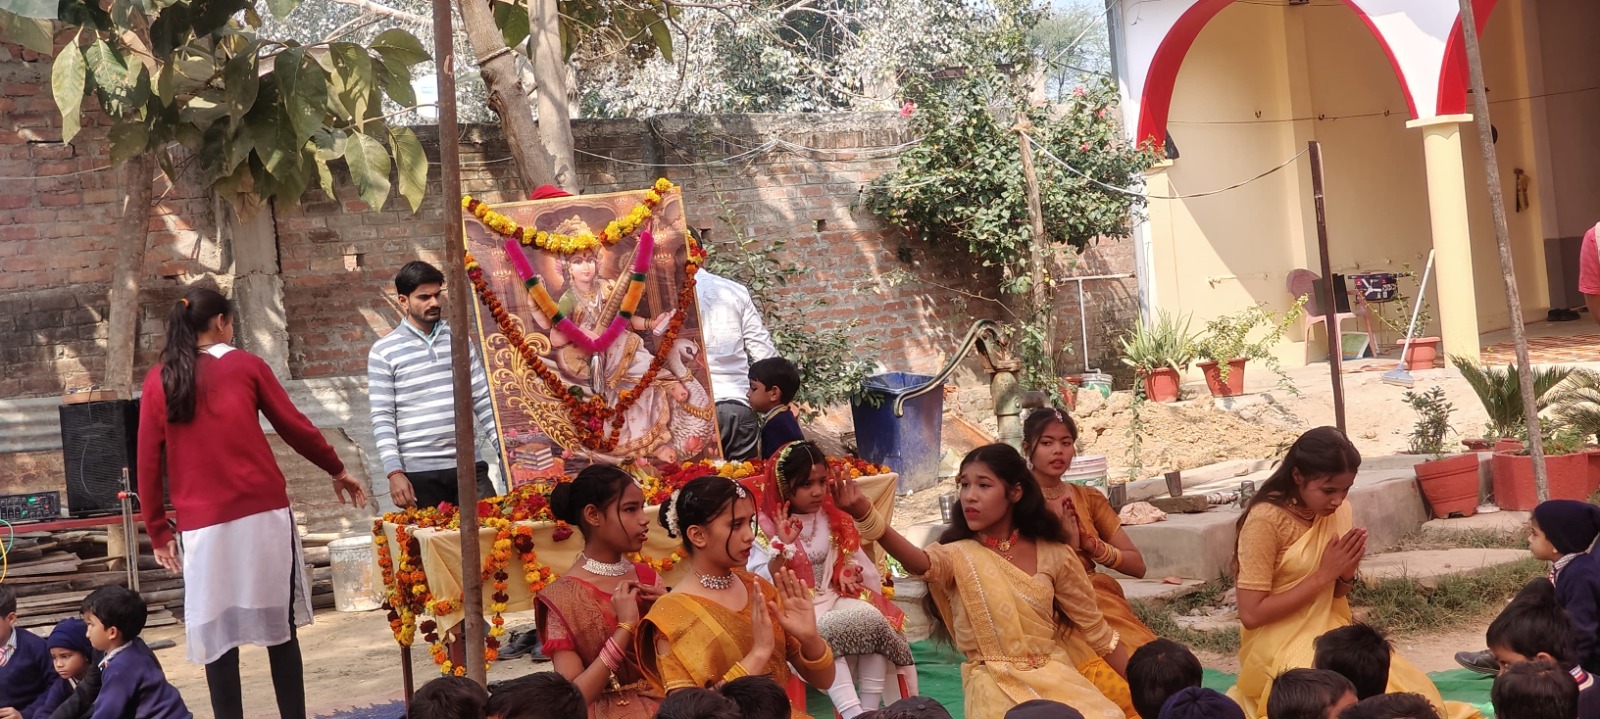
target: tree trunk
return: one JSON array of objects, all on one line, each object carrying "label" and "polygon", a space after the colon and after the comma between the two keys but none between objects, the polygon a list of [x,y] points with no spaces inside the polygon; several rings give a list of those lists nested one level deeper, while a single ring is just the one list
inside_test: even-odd
[{"label": "tree trunk", "polygon": [[576,192],[578,188],[575,170],[575,149],[571,126],[571,114],[567,86],[567,71],[561,38],[558,0],[529,0],[529,11],[533,72],[537,83],[538,125],[542,143],[557,185],[568,191]]},{"label": "tree trunk", "polygon": [[[1032,127],[1025,117],[1020,119],[1017,127],[1031,233],[1029,247],[1030,253],[1031,317],[1042,324],[1043,334],[1041,353],[1047,364],[1048,375],[1053,375],[1056,343],[1053,300],[1054,294],[1046,274],[1046,264],[1049,253],[1048,242],[1044,229],[1038,182],[1034,167],[1028,132]],[[1054,381],[1054,376],[1042,378],[1034,377],[1035,381]],[[1032,389],[1051,389],[1047,386]]]},{"label": "tree trunk", "polygon": [[554,182],[550,159],[543,150],[539,129],[527,100],[527,91],[522,85],[515,60],[494,20],[489,0],[458,0],[464,27],[477,58],[476,62],[489,93],[489,105],[499,116],[519,174],[526,190],[530,192],[539,185]]},{"label": "tree trunk", "polygon": [[153,154],[146,152],[130,158],[121,169],[124,193],[122,211],[115,236],[119,239],[108,300],[108,344],[103,387],[123,399],[132,399],[134,382],[134,357],[137,348],[139,308],[138,292],[146,250],[150,207],[153,194],[152,181],[155,165]]}]

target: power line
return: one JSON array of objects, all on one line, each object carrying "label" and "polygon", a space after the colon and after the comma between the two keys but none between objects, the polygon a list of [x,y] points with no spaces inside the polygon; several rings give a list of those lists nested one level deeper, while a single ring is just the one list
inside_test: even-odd
[{"label": "power line", "polygon": [[1024,133],[1024,136],[1031,145],[1045,156],[1074,174],[1105,190],[1136,197],[1147,199],[1176,200],[1199,198],[1218,194],[1239,188],[1266,177],[1287,167],[1306,154],[1310,149],[1304,150],[1278,165],[1246,180],[1215,190],[1184,195],[1169,196],[1153,195],[1135,190],[1114,186],[1091,177],[1058,157],[1031,136]]}]

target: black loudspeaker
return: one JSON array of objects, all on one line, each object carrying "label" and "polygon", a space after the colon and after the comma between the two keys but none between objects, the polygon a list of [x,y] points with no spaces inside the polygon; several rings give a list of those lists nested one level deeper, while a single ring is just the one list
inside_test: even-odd
[{"label": "black loudspeaker", "polygon": [[137,491],[136,452],[139,400],[112,400],[60,406],[60,417],[68,509],[72,516],[79,517],[121,512],[118,495],[122,488],[122,471],[127,468],[130,491]]}]

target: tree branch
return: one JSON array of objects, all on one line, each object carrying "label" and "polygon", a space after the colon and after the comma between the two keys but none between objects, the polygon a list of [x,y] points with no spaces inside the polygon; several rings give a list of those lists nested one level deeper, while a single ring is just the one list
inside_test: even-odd
[{"label": "tree branch", "polygon": [[353,6],[367,13],[398,19],[415,25],[432,27],[432,19],[389,7],[370,0],[333,0],[333,2]]}]

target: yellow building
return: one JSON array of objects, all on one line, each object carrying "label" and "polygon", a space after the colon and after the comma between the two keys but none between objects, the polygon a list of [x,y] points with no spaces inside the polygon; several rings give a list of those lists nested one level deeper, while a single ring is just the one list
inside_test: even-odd
[{"label": "yellow building", "polygon": [[[1128,130],[1137,138],[1169,139],[1179,155],[1147,173],[1151,195],[1182,196],[1222,188],[1274,168],[1319,140],[1324,152],[1328,228],[1333,272],[1416,270],[1419,274],[1430,247],[1438,251],[1430,296],[1445,352],[1478,356],[1480,334],[1510,326],[1477,137],[1470,113],[1457,0],[1111,0],[1113,41]],[[1596,0],[1474,0],[1524,318],[1542,318],[1551,305],[1574,308],[1576,240],[1600,218],[1600,9]],[[1261,300],[1281,309],[1291,302],[1285,279],[1294,268],[1319,269],[1310,164],[1303,159],[1236,190],[1191,199],[1153,200],[1135,235],[1143,306],[1192,313],[1197,323]],[[1281,350],[1284,361],[1301,362],[1307,352],[1297,327]],[[1314,329],[1312,357],[1325,357],[1323,332]],[[1527,206],[1517,208],[1519,172],[1526,187]]]}]

